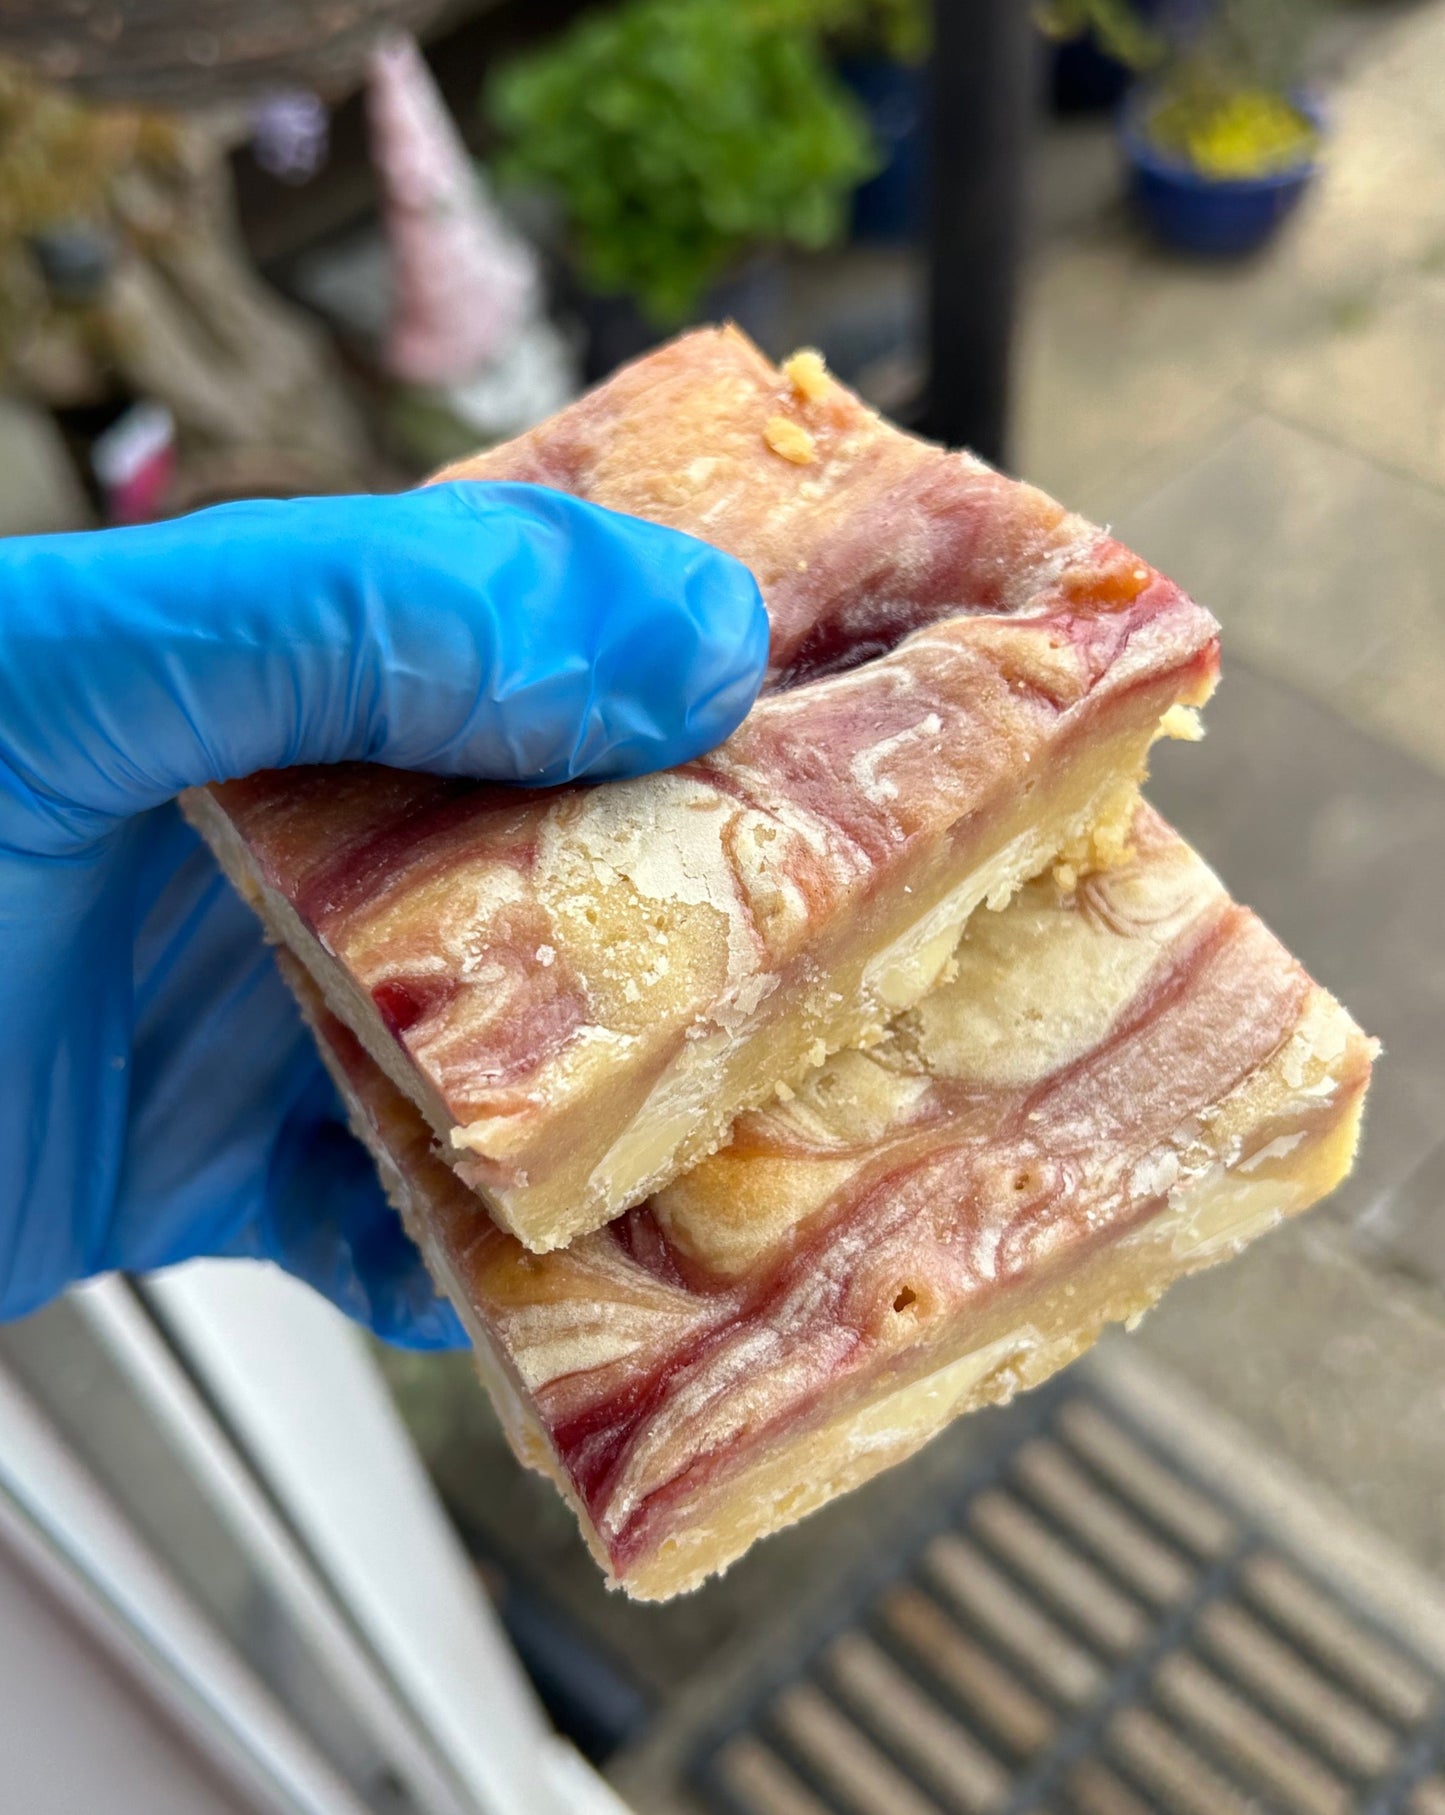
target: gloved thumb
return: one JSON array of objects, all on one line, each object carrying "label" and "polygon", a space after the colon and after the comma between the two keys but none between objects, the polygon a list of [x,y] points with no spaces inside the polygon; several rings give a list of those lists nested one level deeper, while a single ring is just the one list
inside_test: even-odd
[{"label": "gloved thumb", "polygon": [[455,482],[395,496],[230,504],[160,525],[86,535],[26,538],[0,544],[0,843],[41,853],[74,850],[187,786],[282,766],[350,759],[538,785],[640,773],[686,761],[727,737],[751,705],[766,662],[768,627],[756,583],[742,566],[703,542],[539,487]]}]

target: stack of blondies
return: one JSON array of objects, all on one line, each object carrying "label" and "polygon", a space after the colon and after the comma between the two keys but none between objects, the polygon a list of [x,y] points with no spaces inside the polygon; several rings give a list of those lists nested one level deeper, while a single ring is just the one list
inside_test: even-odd
[{"label": "stack of blondies", "polygon": [[725,1566],[751,1543],[909,1454],[953,1417],[1038,1382],[1085,1350],[1107,1323],[1135,1318],[1178,1276],[1225,1257],[1329,1191],[1351,1164],[1374,1049],[1352,1020],[1138,795],[1155,737],[1193,737],[1218,670],[1217,627],[1204,609],[1106,533],[968,455],[925,444],[878,419],[806,352],[777,369],[735,330],[702,330],[663,347],[528,434],[441,476],[548,486],[703,537],[743,560],[759,580],[773,629],[768,684],[740,730],[706,758],[648,778],[543,792],[355,766],[261,774],[192,796],[187,807],[282,947],[282,963],[395,1204],[472,1335],[480,1370],[520,1457],[557,1481],[609,1579],[645,1599],[672,1596]]}]

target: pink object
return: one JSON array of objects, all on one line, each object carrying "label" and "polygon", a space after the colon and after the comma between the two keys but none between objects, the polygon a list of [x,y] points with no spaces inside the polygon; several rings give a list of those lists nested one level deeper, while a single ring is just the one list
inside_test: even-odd
[{"label": "pink object", "polygon": [[174,421],[162,405],[147,402],[133,406],[97,439],[91,451],[91,467],[103,491],[108,522],[116,525],[131,525],[156,520],[175,470]]},{"label": "pink object", "polygon": [[496,357],[523,324],[536,288],[536,269],[530,250],[509,229],[490,199],[413,37],[397,36],[378,44],[370,64],[369,111],[373,159],[380,183],[394,278],[393,312],[382,357],[387,371],[408,383],[439,386],[465,382]]}]

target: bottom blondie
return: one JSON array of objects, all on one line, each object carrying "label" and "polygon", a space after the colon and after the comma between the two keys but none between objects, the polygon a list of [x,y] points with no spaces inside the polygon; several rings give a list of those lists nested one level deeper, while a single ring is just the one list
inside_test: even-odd
[{"label": "bottom blondie", "polygon": [[480,1367],[520,1458],[555,1478],[609,1579],[640,1598],[670,1597],[728,1565],[753,1542],[907,1456],[954,1417],[1037,1383],[1087,1349],[1106,1324],[1137,1318],[1177,1277],[1224,1258],[1328,1192],[1350,1168],[1374,1050],[1349,1017],[1155,814],[1140,807],[1127,862],[1078,881],[1066,872],[1034,881],[1006,908],[973,916],[946,980],[869,1050],[837,1053],[799,1088],[737,1121],[729,1145],[638,1208],[562,1250],[537,1256],[495,1227],[433,1147],[434,1134],[288,960],[288,972],[392,1197],[472,1333]]}]

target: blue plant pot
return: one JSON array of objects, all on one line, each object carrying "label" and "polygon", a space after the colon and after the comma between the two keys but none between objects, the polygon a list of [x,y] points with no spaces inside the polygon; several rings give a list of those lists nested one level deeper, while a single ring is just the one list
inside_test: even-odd
[{"label": "blue plant pot", "polygon": [[928,84],[924,67],[880,58],[841,59],[838,65],[838,75],[862,107],[882,161],[880,169],[854,192],[852,207],[852,234],[856,240],[895,244],[915,238],[923,226],[926,173],[925,128]]},{"label": "blue plant pot", "polygon": [[[1146,125],[1155,97],[1145,91],[1125,104],[1120,135],[1130,168],[1132,197],[1139,215],[1159,242],[1190,255],[1218,258],[1243,257],[1266,245],[1297,206],[1319,167],[1315,152],[1286,169],[1257,178],[1221,180],[1205,176],[1185,162],[1159,149],[1147,136]],[[1321,135],[1325,131],[1321,111],[1311,100],[1296,95],[1294,102]]]}]

